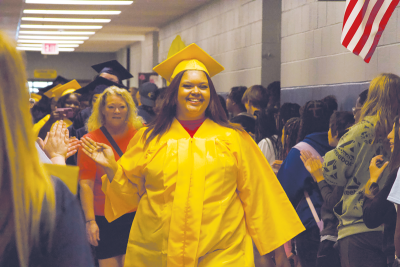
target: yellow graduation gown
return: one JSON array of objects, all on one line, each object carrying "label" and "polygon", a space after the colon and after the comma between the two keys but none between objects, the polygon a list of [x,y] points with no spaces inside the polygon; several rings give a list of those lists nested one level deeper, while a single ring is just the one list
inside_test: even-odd
[{"label": "yellow graduation gown", "polygon": [[169,131],[164,134],[158,142],[155,138],[144,151],[142,139],[144,127],[132,139],[125,154],[118,162],[119,167],[112,183],[104,175],[102,190],[106,193],[105,216],[110,222],[137,207],[137,213],[131,229],[125,260],[125,266],[146,267],[204,266],[211,267],[230,266],[241,267],[254,266],[252,238],[261,255],[268,253],[294,237],[305,229],[272,170],[258,146],[247,133],[223,127],[207,118],[192,138],[175,118]]}]

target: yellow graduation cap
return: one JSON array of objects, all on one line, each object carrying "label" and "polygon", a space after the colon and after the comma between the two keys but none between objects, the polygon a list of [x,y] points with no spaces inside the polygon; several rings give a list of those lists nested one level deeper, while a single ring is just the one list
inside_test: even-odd
[{"label": "yellow graduation cap", "polygon": [[53,93],[55,98],[57,102],[59,98],[67,94],[72,93],[81,88],[80,84],[79,84],[75,79],[71,81],[63,85],[62,85],[55,90],[54,91]]},{"label": "yellow graduation cap", "polygon": [[194,43],[191,44],[153,68],[154,71],[156,72],[168,81],[172,81],[175,76],[180,72],[186,70],[200,70],[204,71],[211,77],[215,75],[224,70],[224,67],[220,64],[213,58],[207,53]]},{"label": "yellow graduation cap", "polygon": [[54,92],[63,85],[61,84],[59,84],[54,87],[50,89],[46,92],[43,94],[49,98],[51,98],[55,97],[55,96]]},{"label": "yellow graduation cap", "polygon": [[31,93],[30,96],[30,98],[34,99],[36,102],[40,101],[42,97],[43,96],[33,93]]}]

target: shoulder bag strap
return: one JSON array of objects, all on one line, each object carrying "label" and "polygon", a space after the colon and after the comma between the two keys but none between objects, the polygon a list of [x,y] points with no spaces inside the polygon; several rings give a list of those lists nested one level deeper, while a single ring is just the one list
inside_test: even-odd
[{"label": "shoulder bag strap", "polygon": [[305,191],[304,190],[304,195],[307,202],[309,206],[314,218],[317,223],[321,221],[320,220],[317,213],[315,208],[310,198],[308,193]]},{"label": "shoulder bag strap", "polygon": [[100,129],[108,140],[119,156],[120,158],[124,154],[115,141],[111,135],[103,125],[101,128],[100,126]]},{"label": "shoulder bag strap", "polygon": [[[304,142],[300,142],[295,146],[294,147],[301,151],[304,150],[308,150],[313,156],[319,158],[322,162],[323,160],[319,153],[310,145]],[[305,191],[304,190],[304,195],[310,209],[316,222],[318,223],[320,222],[320,218],[319,218],[315,208],[310,198],[308,193]]]}]

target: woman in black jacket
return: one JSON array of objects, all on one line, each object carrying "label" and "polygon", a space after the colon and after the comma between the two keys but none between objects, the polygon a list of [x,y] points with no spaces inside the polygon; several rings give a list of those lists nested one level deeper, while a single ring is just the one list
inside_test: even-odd
[{"label": "woman in black jacket", "polygon": [[[389,194],[396,179],[398,170],[400,166],[400,160],[399,156],[400,152],[399,125],[399,117],[396,117],[393,129],[389,134],[388,137],[390,144],[392,155],[389,162],[382,163],[382,156],[379,155],[373,158],[369,167],[370,173],[370,178],[365,187],[364,203],[363,208],[363,219],[366,226],[372,229],[384,224],[383,246],[383,250],[387,256],[388,262],[388,266],[392,266],[395,254],[394,241],[394,237],[396,225],[396,210],[394,204],[387,200]],[[388,179],[383,188],[380,189],[377,183],[380,177],[388,175]],[[388,169],[385,168],[389,165]]]}]

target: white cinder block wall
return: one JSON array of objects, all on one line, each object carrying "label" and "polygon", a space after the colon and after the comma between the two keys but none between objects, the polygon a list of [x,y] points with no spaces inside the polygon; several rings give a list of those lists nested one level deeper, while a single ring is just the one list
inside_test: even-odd
[{"label": "white cinder block wall", "polygon": [[[130,80],[130,87],[138,87],[138,79],[139,73],[144,72],[152,72],[153,64],[153,46],[158,44],[154,44],[153,37],[154,32],[150,32],[145,35],[145,41],[136,42],[130,46],[130,73],[135,77]],[[127,67],[127,47],[120,49],[117,53],[117,60],[125,67]],[[123,83],[126,85],[126,82]]]},{"label": "white cinder block wall", "polygon": [[286,87],[316,85],[366,81],[370,80],[380,73],[385,72],[390,72],[400,75],[400,24],[400,10],[398,6],[389,21],[371,61],[367,64],[359,57],[351,53],[341,45],[341,31],[346,2],[318,2],[314,0],[282,0],[281,51],[281,86]]},{"label": "white cinder block wall", "polygon": [[143,72],[153,72],[152,68],[154,67],[153,64],[153,32],[152,32],[145,34],[145,39],[141,44],[141,67],[140,71]]},{"label": "white cinder block wall", "polygon": [[138,73],[141,72],[142,52],[142,42],[136,42],[136,43],[130,46],[130,54],[131,58],[130,63],[130,71],[133,76],[134,76],[130,81],[130,86],[133,87],[138,87]]},{"label": "white cinder block wall", "polygon": [[[123,48],[117,51],[116,55],[116,59],[120,64],[126,68],[127,66],[127,48],[125,48],[127,47]],[[122,82],[126,87],[127,83],[126,80]]]},{"label": "white cinder block wall", "polygon": [[97,53],[85,52],[61,53],[57,56],[43,55],[39,52],[33,51],[25,51],[26,63],[26,72],[28,80],[34,80],[34,69],[57,69],[57,74],[63,76],[68,79],[76,79],[79,81],[92,81],[97,74],[90,66],[103,62],[116,59],[116,53]]},{"label": "white cinder block wall", "polygon": [[165,60],[172,42],[177,35],[180,35],[185,44],[188,45],[194,42],[196,43],[225,67],[225,71],[213,77],[214,84],[218,92],[228,92],[231,87],[240,85],[249,86],[256,84],[261,84],[262,48],[262,0],[216,0],[199,8],[177,20],[173,21],[160,29],[159,34],[159,62]]}]

